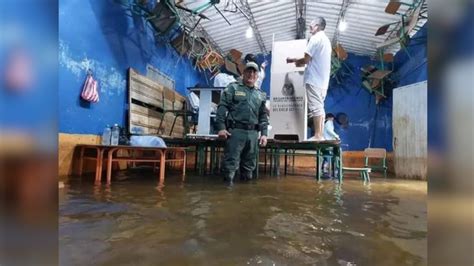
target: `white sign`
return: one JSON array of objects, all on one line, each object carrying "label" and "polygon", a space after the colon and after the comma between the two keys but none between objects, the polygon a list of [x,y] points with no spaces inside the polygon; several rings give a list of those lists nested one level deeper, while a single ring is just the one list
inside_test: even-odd
[{"label": "white sign", "polygon": [[269,138],[274,138],[275,135],[297,135],[300,141],[306,139],[307,121],[307,108],[305,87],[303,81],[304,67],[296,67],[294,63],[286,64],[286,58],[303,58],[307,40],[293,40],[291,41],[274,42],[272,52],[271,76],[270,93],[270,124],[273,128],[269,133]]}]

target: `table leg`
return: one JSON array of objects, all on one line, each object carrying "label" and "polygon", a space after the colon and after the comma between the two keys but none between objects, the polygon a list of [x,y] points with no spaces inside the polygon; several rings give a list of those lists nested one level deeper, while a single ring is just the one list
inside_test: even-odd
[{"label": "table leg", "polygon": [[343,167],[342,159],[342,151],[340,147],[337,148],[338,160],[338,172],[339,182],[342,183],[343,181],[343,175],[342,171]]},{"label": "table leg", "polygon": [[264,173],[266,173],[267,169],[267,147],[265,147],[264,150]]},{"label": "table leg", "polygon": [[97,151],[96,166],[95,181],[96,183],[100,183],[101,181],[102,165],[103,163],[103,157],[104,149],[99,149],[98,147]]},{"label": "table leg", "polygon": [[203,175],[205,165],[204,158],[204,146],[201,144],[199,144],[198,149],[198,171],[199,175]]},{"label": "table leg", "polygon": [[103,169],[104,157],[106,155],[104,155],[106,151],[105,149],[101,149],[101,153],[100,158],[101,158],[99,164],[99,169],[97,174],[96,172],[96,181],[98,178],[99,182],[101,182],[102,170]]},{"label": "table leg", "polygon": [[83,160],[84,155],[84,151],[85,147],[81,147],[80,151],[79,164],[78,175],[81,176],[82,176],[83,168],[83,164],[84,158]]},{"label": "table leg", "polygon": [[296,150],[292,150],[292,156],[293,154],[292,159],[292,172],[294,175],[295,171],[295,164]]},{"label": "table leg", "polygon": [[166,156],[166,152],[159,150],[160,156],[160,167],[159,180],[160,182],[164,182],[165,176],[165,168]]},{"label": "table leg", "polygon": [[214,143],[211,143],[210,150],[210,173],[213,174],[214,172],[215,156],[215,147]]},{"label": "table leg", "polygon": [[270,175],[274,175],[274,148],[270,148],[270,165],[269,167]]},{"label": "table leg", "polygon": [[320,149],[318,146],[316,153],[316,160],[317,180],[320,181],[321,179],[321,157],[320,159],[321,153]]},{"label": "table leg", "polygon": [[195,153],[194,160],[195,158],[194,167],[194,171],[197,171],[198,167],[198,145],[196,145],[195,148],[194,152],[195,151],[194,155]]},{"label": "table leg", "polygon": [[183,161],[182,176],[182,181],[185,181],[186,167],[186,150],[183,150]]},{"label": "table leg", "polygon": [[108,154],[107,169],[107,184],[109,184],[111,183],[112,167],[113,153],[117,151],[117,149],[111,149]]},{"label": "table leg", "polygon": [[278,148],[276,148],[275,165],[276,169],[275,167],[275,173],[278,177],[280,175],[280,171],[279,173],[280,167],[280,149]]},{"label": "table leg", "polygon": [[259,175],[259,163],[260,155],[259,157],[260,149],[258,145],[256,148],[257,149],[256,156],[256,166],[254,170],[254,173],[255,179],[258,179]]}]

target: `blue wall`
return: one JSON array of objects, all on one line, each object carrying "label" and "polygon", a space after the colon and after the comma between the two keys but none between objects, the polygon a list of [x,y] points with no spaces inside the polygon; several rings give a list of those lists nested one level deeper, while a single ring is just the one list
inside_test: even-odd
[{"label": "blue wall", "polygon": [[[127,92],[127,70],[130,66],[145,75],[147,63],[152,65],[175,80],[177,91],[184,95],[186,91],[186,87],[193,86],[198,83],[206,84],[204,77],[192,67],[191,62],[183,57],[179,57],[172,47],[161,42],[157,45],[150,29],[140,17],[132,16],[113,0],[59,0],[59,7],[59,114],[59,131],[66,133],[93,134],[100,134],[106,124],[112,124],[117,123],[125,127],[128,97]],[[90,104],[81,101],[79,97],[88,67],[92,70],[99,83],[100,103]]]},{"label": "blue wall", "polygon": [[396,71],[395,76],[398,81],[398,87],[404,86],[422,81],[427,80],[427,74],[428,70],[427,65],[427,24],[425,24],[422,29],[417,32],[410,42],[407,48],[408,53],[402,49],[395,56],[395,67]]},{"label": "blue wall", "polygon": [[340,135],[343,149],[353,151],[362,150],[368,147],[376,147],[385,148],[390,152],[392,149],[392,128],[391,124],[392,118],[392,107],[390,99],[385,100],[376,105],[374,95],[369,93],[362,85],[361,67],[371,64],[376,64],[367,56],[359,56],[350,54],[345,63],[350,70],[341,70],[348,74],[341,77],[339,83],[334,79],[331,80],[325,104],[326,113],[331,113],[336,114],[341,112],[347,114],[349,120],[349,124],[345,129],[335,122],[335,130]]},{"label": "blue wall", "polygon": [[[29,134],[35,135],[41,131],[47,136],[56,131],[57,97],[56,91],[57,85],[57,30],[58,24],[57,17],[57,3],[53,0],[32,1],[22,0],[1,0],[0,5],[0,107],[0,130],[8,129],[23,130]],[[16,90],[6,87],[5,72],[9,67],[11,57],[15,52],[21,51],[30,61],[31,84]]]}]

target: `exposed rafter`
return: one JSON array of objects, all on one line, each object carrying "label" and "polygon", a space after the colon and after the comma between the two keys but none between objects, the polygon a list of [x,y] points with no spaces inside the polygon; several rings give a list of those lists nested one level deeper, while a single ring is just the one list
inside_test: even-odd
[{"label": "exposed rafter", "polygon": [[193,31],[197,34],[199,34],[203,37],[209,42],[213,49],[220,53],[220,54],[224,54],[222,50],[219,46],[207,32],[201,25],[198,18],[197,20],[195,15],[190,15],[179,9],[178,8],[178,13],[180,13],[180,18],[184,21],[186,25],[195,25],[195,27]]},{"label": "exposed rafter", "polygon": [[264,44],[264,42],[259,31],[257,26],[249,4],[247,0],[240,0],[241,5],[242,7],[242,11],[246,16],[248,19],[249,23],[253,30],[254,35],[256,39],[261,52],[261,53],[265,54],[269,53],[268,52]]},{"label": "exposed rafter", "polygon": [[346,11],[351,3],[351,1],[349,0],[343,0],[336,25],[335,33],[333,36],[332,42],[333,46],[338,42],[339,34],[339,25],[342,19],[344,19]]},{"label": "exposed rafter", "polygon": [[307,37],[305,36],[306,30],[306,0],[295,0],[296,12],[296,29],[297,33],[296,34],[296,39],[304,39]]}]

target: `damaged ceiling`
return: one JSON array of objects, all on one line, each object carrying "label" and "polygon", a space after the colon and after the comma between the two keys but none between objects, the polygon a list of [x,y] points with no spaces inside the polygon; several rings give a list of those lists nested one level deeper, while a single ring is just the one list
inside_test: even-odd
[{"label": "damaged ceiling", "polygon": [[[201,13],[210,19],[201,19],[200,26],[221,52],[226,53],[231,49],[237,49],[244,53],[261,53],[266,54],[271,51],[273,40],[278,41],[295,40],[299,34],[304,36],[303,31],[308,31],[311,20],[319,16],[325,17],[327,24],[325,32],[334,44],[339,43],[349,52],[356,54],[374,56],[377,50],[377,46],[388,39],[387,35],[374,36],[378,29],[383,25],[399,21],[401,16],[396,14],[389,14],[384,12],[389,0],[327,0],[323,1],[291,0],[276,1],[236,0],[222,0],[216,5],[217,9],[211,6]],[[210,2],[206,0],[184,0],[179,3],[191,9],[196,9]],[[386,48],[386,51],[394,53],[400,49],[399,43]],[[344,20],[347,26],[346,31],[337,31],[338,25]],[[397,12],[402,13],[407,12],[408,6],[402,4]],[[253,34],[251,38],[245,37],[249,27],[253,29]],[[420,27],[425,23],[427,19],[422,19],[417,22]],[[416,33],[416,29],[410,32],[410,37]],[[409,5],[414,0],[406,0]],[[305,26],[298,28],[298,23]]]}]

